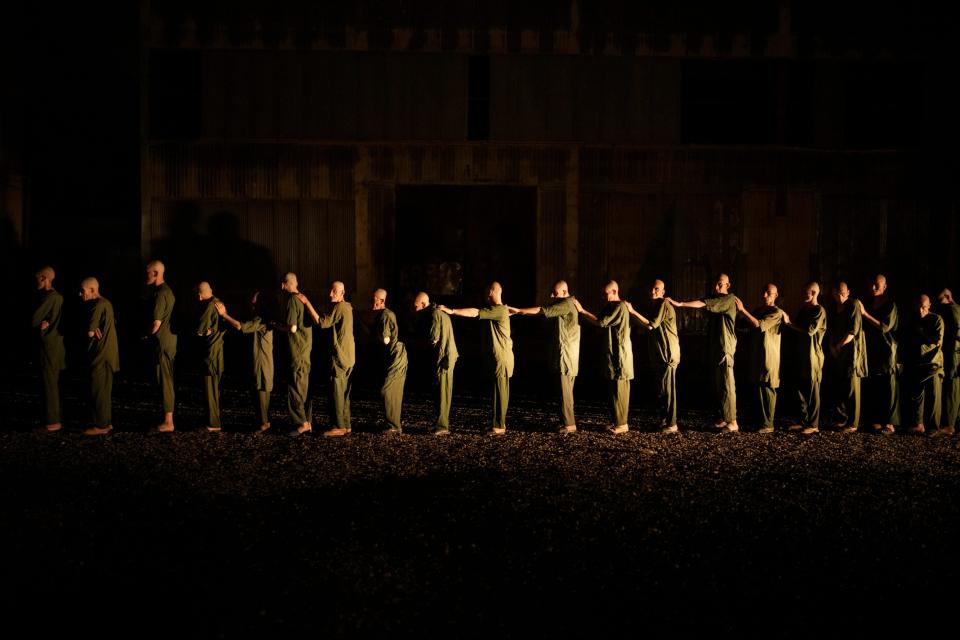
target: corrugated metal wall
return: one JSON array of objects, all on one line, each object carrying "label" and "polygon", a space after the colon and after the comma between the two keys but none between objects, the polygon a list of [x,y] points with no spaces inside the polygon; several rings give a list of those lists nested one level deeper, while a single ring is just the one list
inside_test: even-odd
[{"label": "corrugated metal wall", "polygon": [[407,54],[400,56],[377,52],[291,51],[212,51],[203,52],[202,132],[205,138],[239,139],[391,140],[396,139],[461,140],[465,137],[466,117],[466,56],[451,54]]}]

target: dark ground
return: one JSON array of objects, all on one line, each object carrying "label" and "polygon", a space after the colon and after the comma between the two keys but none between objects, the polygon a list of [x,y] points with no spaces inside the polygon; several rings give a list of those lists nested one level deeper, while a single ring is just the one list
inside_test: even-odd
[{"label": "dark ground", "polygon": [[[30,433],[36,400],[30,378],[4,385],[0,457],[0,532],[4,615],[8,628],[25,628],[38,637],[57,635],[288,637],[305,631],[319,637],[406,635],[461,637],[597,637],[654,635],[879,636],[923,633],[954,622],[960,559],[960,449],[957,441],[903,436],[708,434],[706,414],[686,415],[677,437],[639,431],[654,428],[651,416],[634,413],[630,435],[607,436],[600,407],[579,407],[581,432],[564,437],[550,433],[554,418],[537,398],[515,398],[506,437],[482,437],[487,402],[459,396],[452,436],[439,439],[424,435],[431,413],[426,399],[414,397],[405,408],[408,435],[393,437],[372,433],[379,408],[374,397],[360,393],[353,410],[362,432],[337,440],[183,430],[170,435],[145,432],[158,418],[149,386],[122,380],[116,395],[117,434],[94,440],[72,432],[48,435]],[[200,395],[181,391],[180,425],[197,424]],[[247,407],[243,392],[233,387],[224,392],[224,407]],[[253,413],[227,409],[225,424],[250,425]],[[76,406],[81,386],[68,380],[65,406]],[[277,424],[284,404],[275,396]]]}]

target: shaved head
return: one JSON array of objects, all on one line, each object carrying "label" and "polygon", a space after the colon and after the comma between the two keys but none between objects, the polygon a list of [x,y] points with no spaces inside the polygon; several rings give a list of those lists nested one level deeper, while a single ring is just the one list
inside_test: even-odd
[{"label": "shaved head", "polygon": [[805,285],[802,294],[805,303],[813,305],[817,304],[820,293],[820,287],[819,283],[815,281],[811,281]]},{"label": "shaved head", "polygon": [[165,267],[163,263],[158,260],[151,261],[146,267],[147,279],[147,285],[161,285],[164,281]]},{"label": "shaved head", "polygon": [[887,278],[882,274],[877,274],[870,284],[870,288],[874,296],[880,296],[884,294],[887,288]]},{"label": "shaved head", "polygon": [[429,297],[427,293],[420,291],[416,296],[414,300],[414,308],[418,311],[428,307],[430,305],[430,301]]},{"label": "shaved head", "polygon": [[762,292],[762,298],[765,304],[773,307],[778,295],[778,289],[776,285],[772,283],[767,283]]},{"label": "shaved head", "polygon": [[489,285],[487,292],[487,299],[493,304],[502,304],[502,294],[503,290],[502,286],[499,282],[495,281]]},{"label": "shaved head", "polygon": [[930,299],[926,294],[921,294],[917,299],[917,304],[919,308],[919,316],[924,317],[930,313],[931,303]]},{"label": "shaved head", "polygon": [[717,277],[714,287],[715,292],[722,295],[728,293],[731,285],[730,279],[728,275],[724,273],[720,273]]},{"label": "shaved head", "polygon": [[298,284],[297,275],[293,272],[287,272],[282,280],[281,287],[283,291],[290,293],[296,293],[298,290]]},{"label": "shaved head", "polygon": [[37,288],[40,289],[48,290],[52,288],[52,283],[55,278],[55,274],[54,270],[51,266],[47,265],[37,271],[35,275],[35,280],[37,284]]},{"label": "shaved head", "polygon": [[197,292],[200,300],[205,300],[213,297],[213,293],[211,285],[206,281],[201,281],[197,286]]},{"label": "shaved head", "polygon": [[551,297],[556,298],[562,298],[569,297],[569,291],[568,287],[567,282],[563,280],[558,280],[553,286]]},{"label": "shaved head", "polygon": [[619,300],[619,287],[618,283],[614,280],[610,280],[604,287],[604,293],[606,301],[610,302]]},{"label": "shaved head", "polygon": [[659,279],[655,279],[652,284],[650,292],[651,296],[651,299],[659,299],[664,297],[665,293],[665,282]]},{"label": "shaved head", "polygon": [[387,296],[387,291],[381,288],[373,292],[373,310],[381,309],[385,308],[385,303]]},{"label": "shaved head", "polygon": [[95,299],[100,297],[99,292],[99,283],[97,279],[92,277],[83,279],[80,285],[82,299],[86,301]]},{"label": "shaved head", "polygon": [[345,289],[344,283],[340,281],[332,281],[329,296],[331,302],[336,303],[344,301]]},{"label": "shaved head", "polygon": [[945,287],[940,293],[938,297],[939,302],[943,304],[953,304],[954,302],[951,291]]}]

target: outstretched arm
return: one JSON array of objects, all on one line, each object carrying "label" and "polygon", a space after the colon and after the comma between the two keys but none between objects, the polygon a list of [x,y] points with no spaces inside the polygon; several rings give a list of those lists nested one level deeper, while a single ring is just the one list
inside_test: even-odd
[{"label": "outstretched arm", "polygon": [[298,292],[296,295],[297,299],[301,301],[305,306],[305,307],[312,317],[315,323],[319,323],[320,317],[318,313],[315,309],[312,304],[306,296],[302,293]]},{"label": "outstretched arm", "polygon": [[508,307],[512,313],[523,315],[535,315],[541,313],[541,307],[538,306],[536,307],[520,308]]},{"label": "outstretched arm", "polygon": [[681,308],[703,308],[707,305],[701,300],[685,301],[677,301],[669,297],[665,299],[676,307]]},{"label": "outstretched arm", "polygon": [[438,309],[449,315],[454,315],[464,317],[479,317],[479,308],[467,308],[453,309],[449,308],[444,305],[438,305]]},{"label": "outstretched arm", "polygon": [[578,313],[586,317],[590,321],[595,324],[599,322],[597,317],[593,314],[585,309],[580,303],[579,300],[574,299],[574,303],[577,309]]},{"label": "outstretched arm", "polygon": [[218,301],[213,304],[221,318],[236,330],[241,330],[241,323],[235,319],[228,315],[225,305],[222,302]]},{"label": "outstretched arm", "polygon": [[751,325],[755,328],[760,328],[760,321],[747,311],[741,299],[735,296],[735,303],[737,307],[738,312],[744,316]]},{"label": "outstretched arm", "polygon": [[639,320],[639,321],[649,329],[651,322],[641,314],[635,310],[633,306],[629,301],[624,301],[631,316],[632,316]]}]

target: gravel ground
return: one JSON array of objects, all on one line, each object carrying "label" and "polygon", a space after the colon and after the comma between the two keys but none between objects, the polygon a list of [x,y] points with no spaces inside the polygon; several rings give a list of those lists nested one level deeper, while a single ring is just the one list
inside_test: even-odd
[{"label": "gravel ground", "polygon": [[[128,637],[147,635],[225,637],[311,633],[324,637],[407,635],[554,637],[703,633],[756,636],[882,636],[930,631],[940,624],[955,626],[960,532],[960,440],[823,433],[817,436],[706,433],[707,415],[686,415],[679,436],[655,434],[651,417],[635,413],[632,433],[616,437],[603,433],[600,407],[579,407],[581,431],[564,437],[550,433],[555,419],[536,398],[516,398],[509,413],[511,431],[498,439],[482,436],[487,407],[482,399],[459,396],[453,436],[439,439],[426,434],[431,411],[425,398],[413,397],[405,407],[407,435],[376,434],[377,398],[358,391],[355,434],[338,440],[182,430],[170,435],[147,432],[157,415],[148,387],[126,382],[117,389],[117,434],[95,440],[69,432],[42,436],[29,431],[36,401],[27,379],[2,390],[4,424],[0,436],[0,507],[4,600],[8,624],[29,624],[32,636],[84,631]],[[249,425],[252,413],[227,410],[226,424]],[[246,406],[241,390],[226,389],[224,406]],[[196,424],[200,412],[183,410],[180,425]],[[186,392],[183,406],[200,401]]]}]

